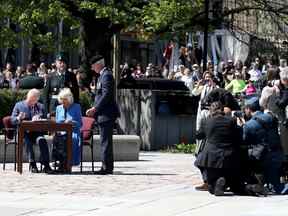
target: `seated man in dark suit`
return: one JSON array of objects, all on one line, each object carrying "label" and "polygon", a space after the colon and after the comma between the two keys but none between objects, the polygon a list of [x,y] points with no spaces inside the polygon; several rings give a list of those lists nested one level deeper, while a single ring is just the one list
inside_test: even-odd
[{"label": "seated man in dark suit", "polygon": [[[15,104],[11,117],[12,117],[12,124],[15,125],[19,124],[23,120],[39,120],[44,114],[44,108],[43,104],[39,103],[38,102],[40,95],[40,91],[36,89],[31,89],[28,93],[26,99]],[[46,173],[52,172],[49,163],[49,151],[46,140],[42,133],[36,132],[25,132],[24,137],[25,142],[26,146],[26,150],[30,164],[30,170],[35,173],[39,172],[38,171],[36,163],[35,158],[33,147],[33,143],[39,144],[40,149],[40,159],[41,163],[44,167],[43,171]]]}]

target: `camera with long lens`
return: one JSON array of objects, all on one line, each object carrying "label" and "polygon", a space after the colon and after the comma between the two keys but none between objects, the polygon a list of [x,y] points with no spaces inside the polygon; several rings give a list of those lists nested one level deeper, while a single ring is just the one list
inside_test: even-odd
[{"label": "camera with long lens", "polygon": [[241,111],[237,111],[233,112],[233,117],[239,118],[243,118],[244,117],[244,113]]}]

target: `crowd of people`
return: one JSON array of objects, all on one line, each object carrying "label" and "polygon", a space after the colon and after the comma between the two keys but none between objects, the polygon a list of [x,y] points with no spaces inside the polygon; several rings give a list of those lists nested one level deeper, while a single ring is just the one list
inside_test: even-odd
[{"label": "crowd of people", "polygon": [[197,155],[196,165],[201,171],[204,183],[195,189],[206,190],[215,195],[223,195],[227,189],[237,194],[264,195],[269,193],[288,194],[288,185],[280,181],[281,176],[288,176],[284,171],[288,153],[287,149],[288,145],[288,68],[286,59],[280,59],[278,63],[273,64],[271,60],[265,60],[257,57],[249,64],[245,64],[240,60],[234,62],[233,60],[223,61],[218,64],[213,64],[212,61],[208,61],[205,72],[201,64],[202,54],[201,49],[193,49],[181,46],[177,65],[171,67],[170,63],[173,49],[173,42],[169,42],[163,54],[163,62],[161,66],[154,66],[150,63],[144,72],[140,65],[129,67],[126,63],[122,68],[122,78],[128,79],[157,78],[182,81],[187,87],[191,95],[200,97],[199,102],[196,121]]},{"label": "crowd of people", "polygon": [[[204,183],[195,189],[206,190],[215,195],[223,195],[227,189],[237,194],[257,195],[270,193],[279,194],[288,194],[288,185],[281,181],[283,163],[287,154],[288,106],[288,68],[286,60],[281,59],[278,65],[273,65],[270,61],[264,62],[257,57],[249,66],[240,61],[229,60],[215,65],[209,60],[206,66],[207,70],[203,72],[203,65],[199,64],[199,59],[190,55],[188,49],[180,48],[179,64],[171,72],[168,68],[171,51],[169,45],[163,55],[164,59],[162,65],[156,66],[149,64],[144,72],[140,64],[130,67],[127,63],[121,66],[121,78],[126,79],[161,78],[182,81],[186,86],[191,95],[199,97],[199,102],[196,121],[197,157],[195,164],[201,171]],[[102,159],[103,165],[99,173],[108,174],[112,173],[113,169],[112,129],[115,120],[119,115],[113,92],[114,84],[112,73],[107,69],[103,58],[95,58],[91,63],[93,71],[97,71],[98,81],[94,75],[90,85],[86,86],[82,84],[84,74],[77,70],[68,69],[63,56],[59,55],[55,63],[48,67],[42,63],[38,68],[34,65],[28,65],[24,71],[20,66],[14,72],[11,64],[7,63],[5,70],[0,74],[0,86],[17,89],[20,79],[31,76],[43,78],[43,101],[44,105],[38,104],[39,92],[33,89],[28,93],[26,101],[16,105],[12,114],[14,125],[26,118],[33,119],[34,115],[29,107],[38,107],[35,117],[42,113],[55,113],[57,122],[72,121],[75,125],[73,136],[73,165],[79,164],[79,132],[81,125],[81,107],[77,105],[79,101],[79,88],[95,94],[95,106],[87,111],[86,115],[94,117],[96,112],[102,135]],[[47,145],[43,139],[42,133],[25,137],[27,145],[27,150],[32,170],[37,171],[33,150],[30,143],[35,141],[39,143],[44,169],[50,173],[49,158],[42,156],[47,154]],[[55,137],[55,156],[60,163],[59,170],[64,169],[65,153],[62,144],[65,140],[65,134],[57,133]],[[106,93],[108,87],[110,94]]]},{"label": "crowd of people", "polygon": [[222,195],[228,189],[236,194],[247,195],[265,195],[269,193],[278,194],[288,194],[288,185],[280,181],[282,176],[288,175],[283,172],[283,165],[286,160],[284,155],[287,155],[288,109],[288,68],[285,61],[281,60],[280,66],[272,65],[268,63],[261,68],[257,57],[249,70],[240,62],[233,63],[232,61],[222,65],[224,70],[215,72],[212,67],[203,73],[202,78],[194,83],[192,90],[192,95],[200,95],[200,99],[199,104],[196,123],[197,136],[197,158],[195,164],[201,171],[204,183],[195,189],[202,190],[206,190],[217,196]]},{"label": "crowd of people", "polygon": [[248,95],[259,94],[262,88],[266,85],[268,81],[274,80],[279,78],[279,72],[287,66],[287,62],[286,59],[280,59],[280,64],[277,66],[273,65],[271,60],[265,60],[257,57],[250,64],[244,64],[240,59],[235,62],[231,59],[226,61],[222,61],[216,64],[212,60],[208,60],[205,71],[203,71],[203,66],[201,62],[202,56],[201,58],[197,57],[202,54],[201,49],[198,51],[185,46],[180,47],[178,57],[177,63],[172,66],[170,64],[173,47],[169,46],[169,45],[174,43],[169,43],[164,51],[162,64],[158,65],[148,64],[146,68],[139,64],[131,64],[125,63],[120,66],[120,77],[123,79],[134,79],[157,78],[183,81],[191,92],[201,82],[199,82],[203,76],[204,72],[208,71],[213,77],[213,82],[220,87],[229,90],[235,95],[239,95],[243,94]]},{"label": "crowd of people", "polygon": [[[38,65],[34,63],[28,64],[24,67],[20,66],[15,67],[12,63],[8,62],[5,67],[0,73],[0,88],[9,88],[14,90],[18,90],[20,88],[27,88],[26,85],[28,86],[34,85],[40,88],[42,88],[46,85],[48,78],[57,72],[57,67],[56,63],[48,64],[43,62]],[[95,89],[93,85],[89,85],[85,86],[84,81],[86,77],[85,73],[79,68],[67,68],[67,70],[75,75],[80,90],[93,92]],[[22,84],[20,83],[22,79]]]},{"label": "crowd of people", "polygon": [[192,96],[200,97],[199,102],[196,121],[196,130],[197,146],[196,150],[197,158],[195,164],[201,171],[204,183],[195,189],[208,191],[212,194],[219,196],[224,194],[226,190],[242,195],[288,194],[288,184],[284,184],[283,177],[288,175],[284,171],[288,153],[287,149],[288,145],[287,139],[288,131],[288,69],[286,60],[281,58],[277,65],[268,60],[264,61],[257,57],[251,64],[246,65],[240,60],[236,61],[230,60],[215,65],[209,60],[206,66],[207,70],[203,72],[203,65],[199,64],[196,58],[191,57],[188,49],[184,47],[180,48],[179,64],[170,71],[168,67],[171,55],[171,47],[168,46],[163,55],[164,59],[162,66],[148,65],[145,71],[141,70],[140,64],[130,67],[127,63],[122,66],[121,78],[128,79],[156,78],[183,81]]}]

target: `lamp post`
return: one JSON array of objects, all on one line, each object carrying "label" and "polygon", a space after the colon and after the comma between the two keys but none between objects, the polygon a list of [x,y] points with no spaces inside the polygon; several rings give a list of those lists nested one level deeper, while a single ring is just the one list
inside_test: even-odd
[{"label": "lamp post", "polygon": [[205,72],[207,68],[207,61],[208,45],[208,38],[209,22],[209,0],[205,0],[205,20],[204,24],[205,22],[204,31],[204,42],[203,59],[203,72]]}]

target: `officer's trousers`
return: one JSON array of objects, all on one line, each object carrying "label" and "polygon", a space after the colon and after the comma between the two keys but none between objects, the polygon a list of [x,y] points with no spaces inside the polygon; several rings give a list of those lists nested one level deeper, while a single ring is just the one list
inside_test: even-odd
[{"label": "officer's trousers", "polygon": [[114,167],[113,145],[113,129],[115,120],[111,121],[109,121],[103,122],[98,124],[100,133],[100,137],[101,153],[102,169],[109,171],[113,171]]},{"label": "officer's trousers", "polygon": [[24,139],[26,147],[26,151],[28,158],[29,162],[36,162],[35,157],[33,146],[33,143],[36,143],[36,145],[39,145],[40,151],[40,162],[44,165],[48,164],[49,162],[49,150],[46,139],[41,135],[43,134],[31,133],[25,133],[24,135]]}]

